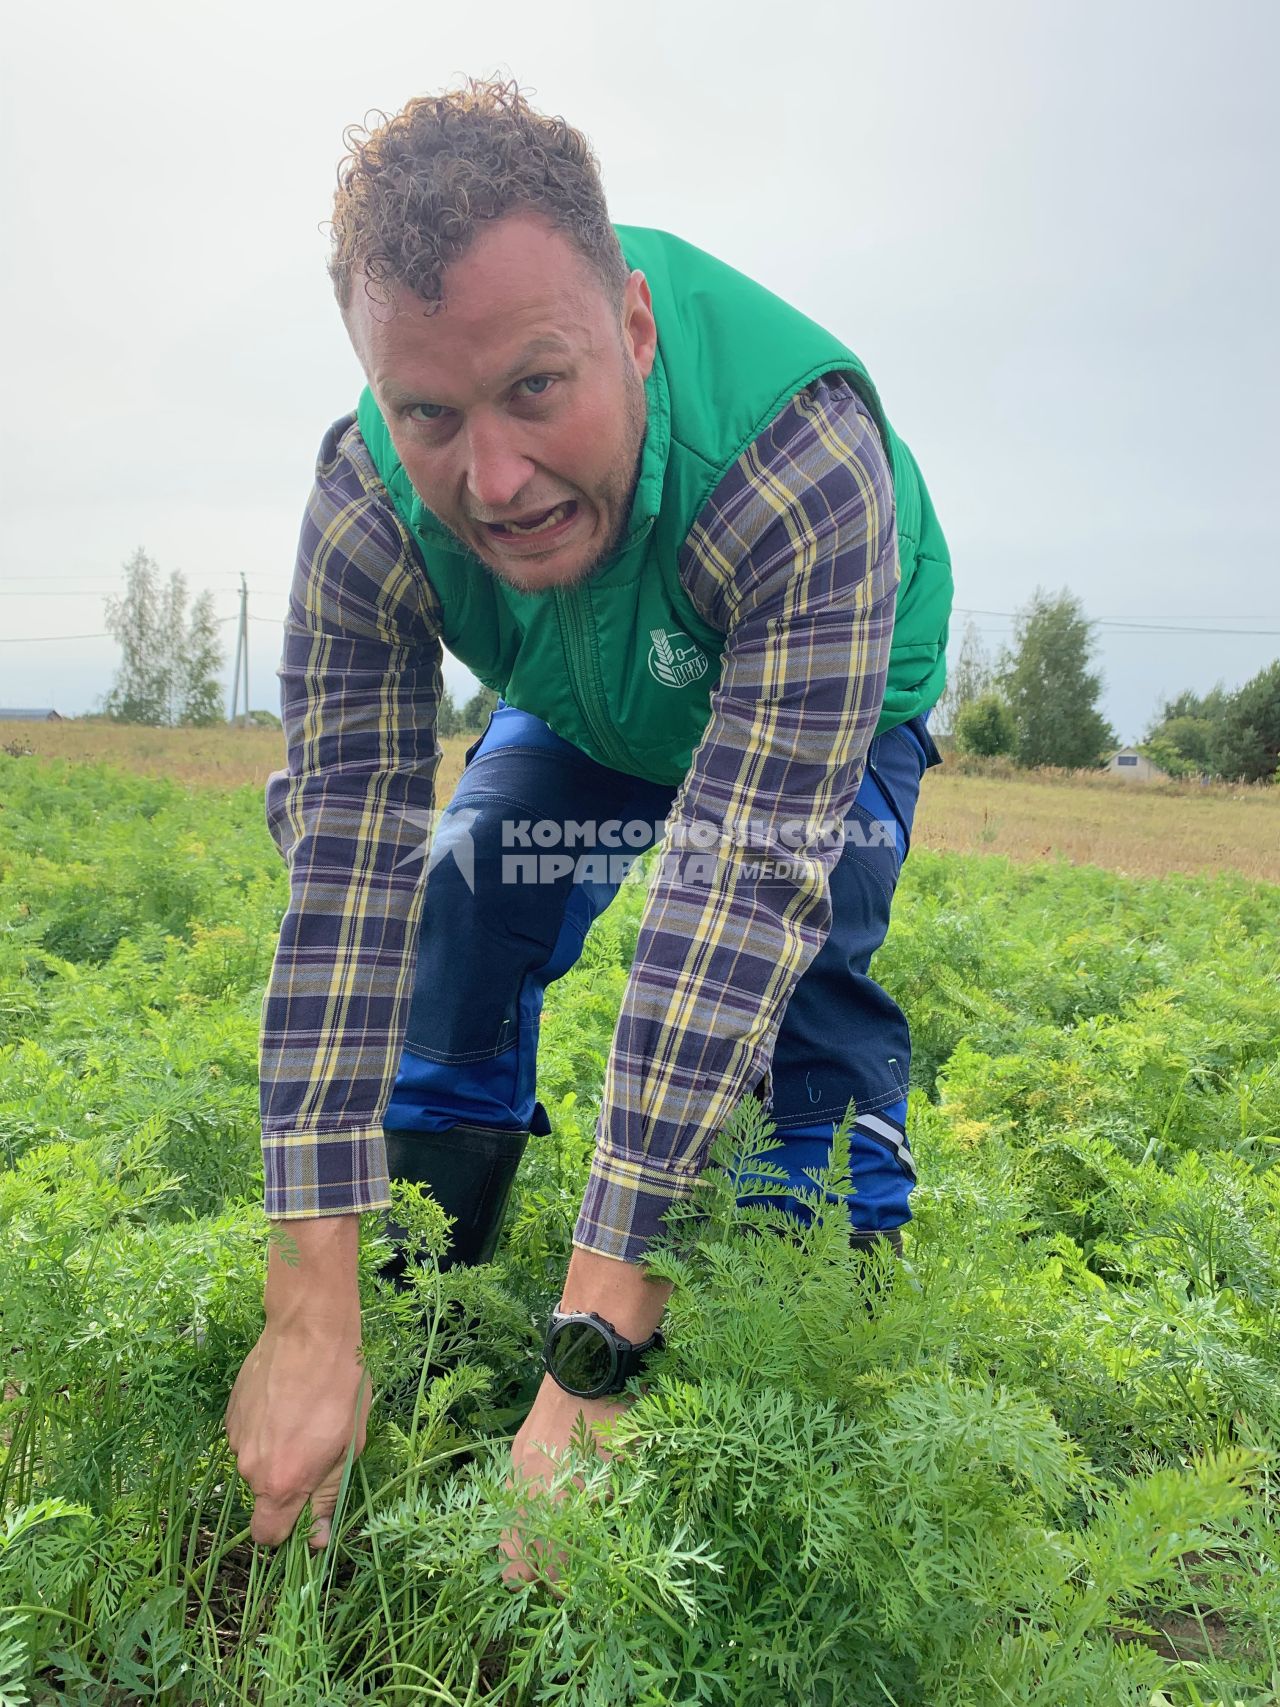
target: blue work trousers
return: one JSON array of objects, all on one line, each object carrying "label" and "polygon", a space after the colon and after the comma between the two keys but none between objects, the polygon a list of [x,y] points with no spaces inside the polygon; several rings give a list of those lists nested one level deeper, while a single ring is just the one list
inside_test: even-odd
[{"label": "blue work trousers", "polygon": [[[393,1131],[437,1131],[465,1123],[545,1135],[550,1127],[536,1096],[537,1042],[544,990],[575,965],[588,928],[614,897],[628,862],[653,843],[640,826],[662,826],[677,790],[607,768],[558,735],[536,717],[500,702],[483,735],[469,750],[463,775],[437,826],[431,849],[406,1040],[384,1126]],[[942,760],[926,726],[926,714],[875,736],[830,885],[834,920],[826,941],[797,982],[782,1018],[771,1066],[770,1113],[784,1147],[769,1154],[798,1189],[813,1190],[803,1170],[827,1165],[833,1129],[853,1101],[851,1221],[858,1230],[892,1229],[907,1221],[916,1176],[906,1130],[910,1034],[899,1005],[868,975],[871,958],[884,939],[924,771]],[[610,848],[582,847],[577,825],[625,825],[626,842]],[[780,1197],[792,1213],[804,1218],[804,1206]]]}]

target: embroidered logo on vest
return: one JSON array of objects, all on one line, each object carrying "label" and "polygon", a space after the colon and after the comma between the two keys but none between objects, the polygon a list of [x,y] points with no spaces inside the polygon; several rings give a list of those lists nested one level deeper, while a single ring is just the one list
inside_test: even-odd
[{"label": "embroidered logo on vest", "polygon": [[698,680],[705,674],[709,666],[709,660],[688,635],[681,631],[668,631],[658,628],[650,631],[652,645],[648,655],[648,667],[655,679],[667,686],[682,687]]}]

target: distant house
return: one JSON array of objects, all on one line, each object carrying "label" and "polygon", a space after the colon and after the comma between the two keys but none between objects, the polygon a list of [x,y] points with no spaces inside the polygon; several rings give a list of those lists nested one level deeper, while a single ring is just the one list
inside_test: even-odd
[{"label": "distant house", "polygon": [[54,708],[0,708],[0,721],[63,721],[62,716]]},{"label": "distant house", "polygon": [[1132,747],[1124,747],[1114,752],[1107,761],[1106,770],[1127,780],[1144,782],[1169,780],[1169,773],[1154,763],[1137,749]]}]

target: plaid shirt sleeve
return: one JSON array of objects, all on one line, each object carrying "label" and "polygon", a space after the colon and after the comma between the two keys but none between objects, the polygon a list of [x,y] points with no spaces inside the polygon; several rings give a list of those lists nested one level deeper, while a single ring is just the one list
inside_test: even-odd
[{"label": "plaid shirt sleeve", "polygon": [[[680,824],[750,827],[740,846],[722,842],[711,875],[694,882],[668,851],[650,888],[608,1067],[594,1158],[574,1243],[612,1257],[640,1261],[670,1204],[691,1192],[714,1136],[743,1096],[765,1077],[788,996],[831,929],[829,874],[841,850],[808,833],[797,843],[786,821],[842,823],[854,801],[883,701],[899,574],[892,479],[877,430],[847,382],[833,379],[813,385],[789,404],[721,481],[697,519],[682,551],[681,578],[699,610],[726,635],[724,664],[709,723],[667,821],[667,848]],[[772,856],[792,875],[754,876],[746,866]]]},{"label": "plaid shirt sleeve", "polygon": [[405,1029],[423,888],[423,850],[434,800],[442,652],[436,599],[349,416],[332,428],[322,444],[303,524],[279,671],[288,766],[267,784],[267,822],[290,871],[290,897],[261,1014],[260,1073],[266,1215],[272,1219],[349,1213],[390,1206],[381,1112]]}]

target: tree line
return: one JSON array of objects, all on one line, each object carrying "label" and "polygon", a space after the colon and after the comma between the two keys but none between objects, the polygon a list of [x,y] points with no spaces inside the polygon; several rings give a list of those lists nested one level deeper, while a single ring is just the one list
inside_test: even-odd
[{"label": "tree line", "polygon": [[[1054,597],[1040,589],[1016,615],[1013,642],[991,660],[970,617],[934,719],[939,732],[951,738],[959,752],[992,757],[1006,754],[1022,767],[1094,768],[1121,745],[1098,705],[1103,679],[1093,666],[1097,627],[1087,619],[1080,600],[1065,590]],[[1278,659],[1233,692],[1220,684],[1202,696],[1189,689],[1162,703],[1152,718],[1138,749],[1172,776],[1273,782],[1280,771],[1280,663]]]},{"label": "tree line", "polygon": [[[105,598],[105,624],[121,651],[113,685],[99,703],[99,714],[111,721],[161,727],[206,727],[227,721],[222,680],[226,658],[210,592],[202,592],[189,604],[185,576],[173,570],[165,581],[155,561],[141,546],[123,566],[124,593]],[[482,732],[498,696],[481,687],[460,706],[445,685],[438,713],[438,735],[449,736]],[[274,713],[260,710],[249,713],[250,724],[280,726]]]},{"label": "tree line", "polygon": [[[1098,706],[1103,680],[1093,665],[1097,634],[1079,599],[1065,590],[1054,597],[1040,589],[1016,615],[1013,642],[992,661],[970,617],[934,718],[935,728],[962,752],[985,756],[1008,755],[1022,767],[1096,768],[1120,743]],[[116,678],[101,704],[102,715],[123,722],[168,726],[202,726],[225,721],[221,678],[226,658],[210,592],[199,593],[189,606],[185,578],[176,570],[164,581],[156,562],[140,547],[124,566],[125,592],[106,600],[106,624],[122,652]],[[1188,689],[1159,707],[1139,748],[1169,774],[1274,782],[1280,762],[1280,664],[1279,659],[1232,693],[1220,684],[1202,696]],[[481,732],[497,697],[482,687],[459,705],[446,685],[438,712],[438,733],[444,737]],[[251,712],[250,722],[278,724],[273,712]]]},{"label": "tree line", "polygon": [[225,655],[210,591],[198,593],[189,610],[185,576],[174,570],[164,582],[158,565],[141,547],[124,565],[125,588],[121,596],[109,596],[104,600],[106,628],[120,646],[120,659],[112,686],[100,703],[102,714],[113,721],[154,726],[208,726],[224,720],[221,678]]}]

